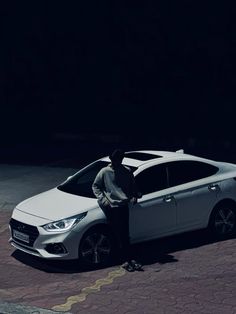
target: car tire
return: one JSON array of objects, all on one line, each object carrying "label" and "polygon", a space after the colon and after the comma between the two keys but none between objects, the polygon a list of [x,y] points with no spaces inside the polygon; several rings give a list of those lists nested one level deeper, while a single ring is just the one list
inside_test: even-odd
[{"label": "car tire", "polygon": [[211,234],[218,238],[226,238],[232,236],[236,234],[236,207],[231,204],[225,204],[223,203],[214,208],[210,218],[209,227]]},{"label": "car tire", "polygon": [[97,268],[108,265],[112,262],[114,256],[115,246],[115,242],[112,234],[107,228],[101,227],[95,227],[90,229],[85,233],[80,242],[79,251],[79,259],[82,265],[91,268]]}]

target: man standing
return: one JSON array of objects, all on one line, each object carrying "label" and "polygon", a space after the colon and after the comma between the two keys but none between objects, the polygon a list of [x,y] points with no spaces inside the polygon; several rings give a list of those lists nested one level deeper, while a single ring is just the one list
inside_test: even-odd
[{"label": "man standing", "polygon": [[129,220],[129,204],[135,204],[137,201],[137,193],[133,174],[130,169],[122,164],[122,161],[124,157],[124,152],[117,148],[110,156],[111,164],[100,170],[95,179],[92,188],[100,206],[104,212],[115,234],[121,243],[123,250],[123,255],[126,260],[126,262],[121,266],[128,271],[140,270],[142,266],[130,258]]}]

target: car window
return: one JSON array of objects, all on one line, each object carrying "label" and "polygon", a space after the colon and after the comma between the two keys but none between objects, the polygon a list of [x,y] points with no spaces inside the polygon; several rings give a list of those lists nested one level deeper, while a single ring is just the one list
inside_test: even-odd
[{"label": "car window", "polygon": [[159,165],[157,165],[144,170],[135,177],[136,182],[138,189],[143,195],[162,190],[168,188],[166,166],[163,164]]},{"label": "car window", "polygon": [[[94,181],[96,176],[101,169],[107,166],[110,162],[106,161],[97,161],[85,169],[83,169],[77,174],[59,186],[58,187],[59,190],[69,193],[81,196],[92,198],[96,198],[93,193],[92,189],[92,185]],[[132,167],[128,166],[133,172],[137,169],[136,167]]]},{"label": "car window", "polygon": [[203,162],[193,161],[175,161],[177,162],[172,162],[168,164],[168,169],[169,183],[170,187],[186,183],[208,177],[215,174],[219,169],[216,167],[212,165]]}]

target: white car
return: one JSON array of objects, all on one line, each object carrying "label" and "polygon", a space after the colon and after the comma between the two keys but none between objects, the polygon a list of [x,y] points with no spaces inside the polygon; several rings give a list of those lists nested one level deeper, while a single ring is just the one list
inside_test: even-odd
[{"label": "white car", "polygon": [[[131,243],[136,243],[193,230],[208,228],[218,236],[232,236],[236,229],[236,165],[223,162],[218,162],[186,154],[181,151],[174,152],[158,151],[133,151],[125,154],[123,164],[131,168],[142,196],[135,205],[130,205],[130,237]],[[98,171],[110,163],[109,157],[105,157],[94,162],[76,173],[60,185],[50,190],[30,198],[17,205],[13,212],[10,222],[11,237],[9,241],[14,247],[27,253],[48,259],[79,259],[84,263],[90,265],[103,264],[110,260],[117,247],[112,231],[107,223],[106,217],[100,208],[92,191],[92,184]]]}]

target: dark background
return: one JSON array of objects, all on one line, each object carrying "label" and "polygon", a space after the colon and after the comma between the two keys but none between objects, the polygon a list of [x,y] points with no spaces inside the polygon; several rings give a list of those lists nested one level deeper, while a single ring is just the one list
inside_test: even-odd
[{"label": "dark background", "polygon": [[236,162],[235,119],[236,47],[235,6],[233,2],[221,1],[160,1],[130,2],[125,4],[102,1],[78,1],[74,3],[47,2],[19,3],[10,2],[2,5],[0,65],[0,111],[1,117],[0,132],[1,152],[0,162],[27,162],[76,166],[76,160],[90,160],[108,153],[115,147],[122,147],[127,150],[148,148],[173,150],[183,148],[188,152],[212,158]]}]

